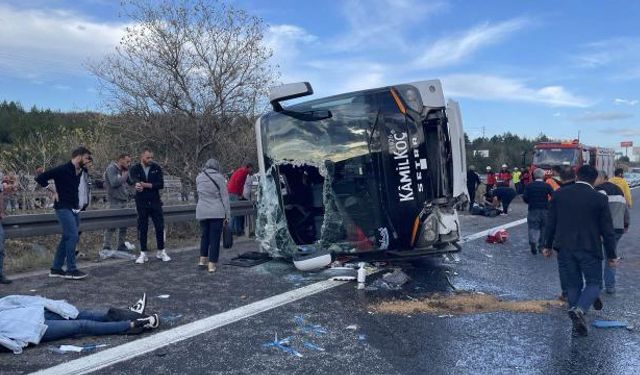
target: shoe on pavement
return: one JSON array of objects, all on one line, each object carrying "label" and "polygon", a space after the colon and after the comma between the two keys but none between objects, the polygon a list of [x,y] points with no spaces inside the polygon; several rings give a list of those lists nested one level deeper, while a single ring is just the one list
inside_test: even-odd
[{"label": "shoe on pavement", "polygon": [[138,328],[153,329],[158,328],[160,321],[159,317],[156,313],[145,318],[140,318],[135,320],[134,323],[134,328]]},{"label": "shoe on pavement", "polygon": [[158,250],[156,254],[156,258],[162,260],[163,262],[167,262],[171,261],[171,258],[167,255],[166,250]]},{"label": "shoe on pavement", "polygon": [[143,264],[146,262],[148,262],[148,258],[146,254],[146,252],[141,252],[139,256],[135,261],[136,264]]},{"label": "shoe on pavement", "polygon": [[50,272],[48,276],[52,278],[58,277],[61,278],[65,278],[66,274],[66,273],[64,270],[60,269],[52,269],[54,268],[50,269]]},{"label": "shoe on pavement", "polygon": [[602,310],[604,306],[602,301],[600,297],[598,297],[594,302],[593,304],[594,310],[600,311],[601,310]]},{"label": "shoe on pavement", "polygon": [[0,284],[3,284],[7,285],[12,283],[12,280],[8,279],[3,275],[0,275]]},{"label": "shoe on pavement", "polygon": [[145,310],[146,308],[146,304],[147,300],[146,293],[143,293],[143,296],[133,305],[129,307],[129,310],[136,313],[143,315],[144,315]]},{"label": "shoe on pavement", "polygon": [[535,243],[530,243],[530,249],[532,254],[535,255],[539,252],[538,251],[537,247]]},{"label": "shoe on pavement", "polygon": [[67,271],[65,275],[65,279],[80,280],[85,278],[88,276],[87,274],[83,272],[78,270],[73,270],[75,271]]},{"label": "shoe on pavement", "polygon": [[606,287],[605,292],[608,294],[612,295],[616,293],[616,292],[615,288],[607,288]]},{"label": "shoe on pavement", "polygon": [[573,337],[584,336],[588,336],[588,329],[584,317],[584,312],[579,308],[576,307],[569,309],[568,314],[572,321],[573,326],[572,333]]}]

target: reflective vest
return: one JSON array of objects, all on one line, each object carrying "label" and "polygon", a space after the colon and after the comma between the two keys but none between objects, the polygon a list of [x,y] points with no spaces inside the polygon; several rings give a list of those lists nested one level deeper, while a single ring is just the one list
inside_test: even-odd
[{"label": "reflective vest", "polygon": [[516,184],[520,182],[521,178],[521,172],[519,171],[514,171],[512,175],[512,180],[514,184]]},{"label": "reflective vest", "polygon": [[551,186],[554,191],[555,191],[560,188],[560,186],[558,182],[553,178],[548,178],[545,182]]}]

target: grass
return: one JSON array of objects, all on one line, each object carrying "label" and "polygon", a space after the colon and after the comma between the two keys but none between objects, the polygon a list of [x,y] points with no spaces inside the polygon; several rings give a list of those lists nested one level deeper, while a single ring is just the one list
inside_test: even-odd
[{"label": "grass", "polygon": [[457,314],[461,315],[504,311],[522,313],[544,313],[551,307],[559,307],[563,305],[561,301],[553,300],[503,301],[494,296],[477,293],[463,292],[458,294],[448,295],[435,294],[426,298],[408,301],[404,300],[385,301],[373,306],[372,309],[377,312],[392,314],[426,313],[431,314]]},{"label": "grass", "polygon": [[[60,239],[60,235],[45,236],[5,240],[5,249],[4,274],[9,275],[22,272],[49,268]],[[166,248],[180,248],[194,245],[199,242],[200,232],[199,225],[195,222],[166,224],[167,233]],[[94,231],[90,232],[83,232],[77,247],[81,254],[77,261],[93,261],[98,259],[98,253],[102,246],[104,231]],[[136,253],[139,248],[136,228],[129,228],[127,235],[127,240],[136,245]],[[155,233],[151,224],[148,237],[149,250],[155,250]],[[117,232],[113,237],[113,241],[116,242]]]}]

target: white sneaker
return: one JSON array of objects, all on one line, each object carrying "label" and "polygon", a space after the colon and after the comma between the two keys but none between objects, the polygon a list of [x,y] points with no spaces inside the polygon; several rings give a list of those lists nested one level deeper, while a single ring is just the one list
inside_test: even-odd
[{"label": "white sneaker", "polygon": [[135,261],[136,264],[143,264],[146,262],[148,262],[148,258],[146,254],[146,252],[141,252],[139,256]]},{"label": "white sneaker", "polygon": [[171,261],[171,258],[167,255],[166,250],[158,250],[156,254],[156,258],[162,260],[163,262],[167,262]]}]

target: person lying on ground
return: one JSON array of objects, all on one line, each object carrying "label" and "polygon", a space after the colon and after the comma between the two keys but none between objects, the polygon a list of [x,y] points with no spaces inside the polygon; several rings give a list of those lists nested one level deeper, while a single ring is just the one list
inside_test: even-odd
[{"label": "person lying on ground", "polygon": [[63,300],[53,300],[38,296],[16,295],[10,295],[0,299],[0,346],[8,349],[15,354],[21,354],[24,348],[30,344],[37,345],[41,343],[86,335],[91,336],[132,334],[139,334],[145,331],[157,328],[160,324],[160,320],[157,314],[145,315],[146,296],[142,297],[135,305],[127,309],[120,309],[111,307],[98,310],[81,310]]}]

